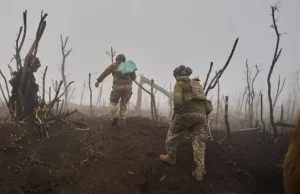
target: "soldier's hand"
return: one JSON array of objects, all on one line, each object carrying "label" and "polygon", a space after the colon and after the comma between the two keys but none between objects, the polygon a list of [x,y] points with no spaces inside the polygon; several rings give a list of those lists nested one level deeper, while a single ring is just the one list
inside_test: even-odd
[{"label": "soldier's hand", "polygon": [[98,81],[95,83],[95,87],[98,88],[100,83]]}]

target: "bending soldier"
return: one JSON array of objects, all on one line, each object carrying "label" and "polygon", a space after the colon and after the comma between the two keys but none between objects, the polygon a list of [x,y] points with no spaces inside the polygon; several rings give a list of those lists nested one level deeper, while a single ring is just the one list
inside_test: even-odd
[{"label": "bending soldier", "polygon": [[[113,78],[113,83],[112,90],[110,96],[110,109],[112,116],[113,120],[112,121],[112,125],[116,125],[119,120],[119,122],[120,126],[125,127],[126,118],[127,114],[127,105],[132,95],[132,81],[136,79],[136,75],[134,71],[130,74],[125,76],[122,75],[117,71],[119,66],[121,63],[126,61],[126,57],[122,54],[118,54],[116,58],[116,62],[108,66],[101,75],[100,75],[95,84],[96,87],[99,87],[99,85],[108,75],[112,74]],[[118,111],[118,104],[120,100],[120,107],[119,118],[117,113]]]},{"label": "bending soldier", "polygon": [[168,131],[166,139],[166,147],[167,155],[160,155],[160,160],[167,163],[171,165],[175,165],[176,161],[177,139],[187,130],[190,135],[192,142],[194,161],[196,168],[192,173],[192,176],[198,181],[202,181],[205,173],[205,168],[204,164],[205,156],[205,143],[207,136],[205,128],[206,118],[206,97],[204,94],[203,88],[200,84],[200,80],[197,78],[191,79],[188,77],[192,74],[192,70],[188,67],[181,65],[174,70],[173,74],[176,79],[176,83],[174,87],[174,91],[173,95],[174,105],[173,121]]},{"label": "bending soldier", "polygon": [[[26,76],[29,82],[28,90],[26,93],[26,89],[27,85],[25,83],[25,86],[22,92],[25,96],[27,92],[26,101],[24,105],[24,110],[23,117],[28,117],[33,115],[35,109],[38,105],[38,95],[39,87],[37,83],[36,82],[34,74],[38,70],[41,65],[40,60],[36,57],[35,61],[33,56],[32,55],[29,59],[29,67],[27,72],[27,76]],[[18,99],[18,92],[21,82],[22,73],[23,67],[21,67],[17,72],[13,72],[14,77],[9,81],[12,87],[10,102],[10,106],[14,109],[15,109],[15,104]]]}]

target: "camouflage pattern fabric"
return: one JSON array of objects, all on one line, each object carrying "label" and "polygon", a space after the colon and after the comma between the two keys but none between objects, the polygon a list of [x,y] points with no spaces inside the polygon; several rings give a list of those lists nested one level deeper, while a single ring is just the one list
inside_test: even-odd
[{"label": "camouflage pattern fabric", "polygon": [[116,85],[112,87],[112,90],[110,96],[110,107],[111,113],[113,118],[117,117],[118,106],[119,100],[120,102],[120,117],[125,118],[126,118],[127,114],[127,105],[132,95],[132,86],[130,85],[116,86]]},{"label": "camouflage pattern fabric", "polygon": [[177,114],[192,112],[204,113],[206,112],[205,107],[204,100],[206,100],[206,98],[204,94],[203,89],[200,83],[200,80],[196,78],[197,79],[190,79],[189,77],[185,76],[179,76],[178,78],[177,76],[177,81],[174,87],[173,98],[174,108],[174,113]]},{"label": "camouflage pattern fabric", "polygon": [[207,134],[205,128],[206,119],[206,115],[202,113],[185,113],[175,118],[170,128],[169,128],[166,140],[166,148],[167,154],[173,158],[176,158],[177,145],[177,141],[179,137],[187,131],[190,135],[192,142],[193,151],[194,157],[194,162],[198,170],[205,172],[205,163],[204,165],[205,157],[205,142],[207,139]]}]

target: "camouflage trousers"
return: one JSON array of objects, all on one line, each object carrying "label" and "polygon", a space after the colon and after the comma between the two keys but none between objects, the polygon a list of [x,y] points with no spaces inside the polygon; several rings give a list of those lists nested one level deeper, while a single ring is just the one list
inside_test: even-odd
[{"label": "camouflage trousers", "polygon": [[126,118],[127,114],[127,105],[132,95],[132,85],[125,85],[123,86],[113,86],[112,89],[110,96],[110,110],[113,118],[117,117],[118,115],[118,104],[120,100],[120,107],[119,116],[123,118]]},{"label": "camouflage trousers", "polygon": [[180,115],[179,118],[175,118],[175,119],[172,124],[168,131],[166,141],[166,148],[167,154],[173,158],[176,158],[177,145],[177,141],[179,137],[187,131],[189,134],[192,141],[193,153],[194,158],[194,162],[196,166],[199,170],[205,171],[205,144],[207,138],[207,134],[205,128],[205,122],[206,118],[205,114],[197,113],[187,113]]}]

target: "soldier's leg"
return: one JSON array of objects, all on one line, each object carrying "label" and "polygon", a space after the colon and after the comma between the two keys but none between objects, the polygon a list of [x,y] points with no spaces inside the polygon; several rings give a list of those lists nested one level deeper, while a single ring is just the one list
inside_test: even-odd
[{"label": "soldier's leg", "polygon": [[117,115],[118,109],[118,104],[121,94],[122,91],[121,91],[120,87],[114,86],[113,86],[110,96],[110,102],[109,106],[112,118],[113,119],[112,123],[114,126],[117,122],[118,118],[118,113]]},{"label": "soldier's leg", "polygon": [[177,144],[178,138],[184,133],[185,129],[189,128],[189,122],[187,122],[179,117],[179,118],[174,120],[171,125],[171,126],[168,131],[166,139],[166,147],[167,155],[161,155],[160,158],[163,161],[175,166],[176,162]]},{"label": "soldier's leg", "polygon": [[127,109],[127,105],[132,95],[132,86],[124,86],[123,89],[122,96],[121,94],[120,107],[120,115],[119,126],[124,129],[126,124]]},{"label": "soldier's leg", "polygon": [[122,118],[126,118],[127,114],[127,106],[131,98],[132,94],[132,86],[124,86],[123,92],[121,97],[120,106],[120,117]]},{"label": "soldier's leg", "polygon": [[203,177],[203,176],[206,172],[205,167],[205,154],[206,142],[206,138],[205,123],[200,122],[202,123],[197,124],[192,128],[189,130],[192,143],[194,159],[194,162],[196,166],[196,168],[193,172],[193,174],[194,178],[198,181],[202,181]]}]

